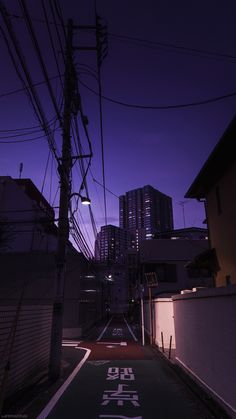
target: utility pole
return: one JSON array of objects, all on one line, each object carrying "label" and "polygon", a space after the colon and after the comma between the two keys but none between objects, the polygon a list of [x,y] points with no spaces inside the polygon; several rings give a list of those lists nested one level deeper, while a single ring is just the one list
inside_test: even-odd
[{"label": "utility pole", "polygon": [[72,163],[73,159],[91,157],[92,155],[71,156],[71,140],[70,136],[71,126],[71,115],[79,105],[75,102],[78,97],[78,93],[76,87],[76,74],[73,62],[73,50],[97,51],[99,58],[99,66],[107,53],[104,49],[105,41],[103,32],[105,28],[99,28],[100,32],[96,34],[97,41],[96,46],[91,46],[73,47],[73,29],[89,29],[98,30],[99,23],[97,19],[96,25],[84,25],[74,26],[72,19],[68,19],[67,34],[66,57],[64,85],[63,131],[62,154],[61,163],[58,169],[60,177],[60,194],[57,249],[56,254],[56,288],[53,309],[51,341],[49,368],[49,378],[54,381],[59,378],[61,370],[62,336],[63,324],[63,307],[65,278],[66,258],[66,248],[69,236],[69,222],[68,217],[69,203],[71,196],[71,182],[70,182]]},{"label": "utility pole", "polygon": [[60,197],[59,210],[58,233],[58,238],[56,256],[56,288],[53,309],[50,358],[49,369],[49,376],[51,380],[55,380],[60,377],[61,367],[62,338],[63,320],[63,306],[65,278],[66,260],[66,248],[69,236],[69,228],[68,213],[71,189],[71,185],[70,181],[72,164],[71,151],[71,139],[70,135],[71,127],[71,117],[75,88],[75,73],[73,63],[73,48],[72,44],[73,38],[73,21],[70,19],[67,26],[67,34],[66,57],[64,85],[64,99],[63,122],[62,145],[62,155],[58,169],[60,177]]}]

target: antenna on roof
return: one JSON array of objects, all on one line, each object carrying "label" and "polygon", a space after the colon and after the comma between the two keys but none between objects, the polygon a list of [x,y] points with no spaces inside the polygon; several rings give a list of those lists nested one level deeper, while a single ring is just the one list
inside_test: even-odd
[{"label": "antenna on roof", "polygon": [[23,169],[23,164],[21,161],[19,168],[19,179],[21,179],[21,177]]},{"label": "antenna on roof", "polygon": [[183,220],[184,228],[186,228],[185,217],[185,212],[184,205],[190,202],[190,200],[184,200],[186,201],[181,201],[178,203],[182,206],[183,216]]}]

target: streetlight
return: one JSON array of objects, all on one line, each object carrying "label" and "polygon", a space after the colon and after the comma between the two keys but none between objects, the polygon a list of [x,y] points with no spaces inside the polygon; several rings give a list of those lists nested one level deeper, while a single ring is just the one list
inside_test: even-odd
[{"label": "streetlight", "polygon": [[88,197],[84,196],[83,196],[79,193],[74,192],[74,194],[73,192],[70,196],[70,200],[73,196],[79,196],[81,200],[81,203],[84,205],[91,205],[91,201]]},{"label": "streetlight", "polygon": [[86,197],[79,195],[81,199],[81,203],[84,205],[91,205],[91,200],[87,197]]}]

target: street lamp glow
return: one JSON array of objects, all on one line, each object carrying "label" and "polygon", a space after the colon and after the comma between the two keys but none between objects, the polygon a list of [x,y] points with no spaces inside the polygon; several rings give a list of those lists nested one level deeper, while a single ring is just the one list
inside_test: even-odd
[{"label": "street lamp glow", "polygon": [[91,200],[87,197],[81,196],[80,194],[81,202],[83,205],[91,205]]}]

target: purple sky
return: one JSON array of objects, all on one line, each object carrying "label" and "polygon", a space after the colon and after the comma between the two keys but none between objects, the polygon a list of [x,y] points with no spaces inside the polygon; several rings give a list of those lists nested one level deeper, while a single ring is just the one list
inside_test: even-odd
[{"label": "purple sky", "polygon": [[[174,222],[176,228],[183,227],[183,215],[180,201],[185,200],[184,195],[235,113],[236,96],[225,100],[201,106],[167,110],[131,109],[103,100],[104,141],[106,186],[117,196],[129,190],[149,184],[173,198]],[[236,59],[227,59],[126,40],[121,40],[109,35],[109,53],[102,66],[103,95],[123,102],[144,105],[169,105],[195,102],[235,92]],[[236,4],[234,0],[230,0],[222,7],[214,1],[189,2],[185,1],[127,0],[112,1],[98,0],[97,5],[98,13],[106,19],[109,33],[128,36],[152,41],[236,56],[236,31],[235,22]],[[0,174],[18,177],[20,161],[24,163],[23,177],[29,177],[41,190],[49,148],[44,138],[32,142],[15,144],[0,144]],[[25,93],[17,93],[12,95],[1,97],[1,130],[14,129],[38,125]],[[102,178],[98,104],[98,97],[81,85],[80,89],[84,110],[89,120],[89,129],[94,155],[91,168],[94,178],[101,182]],[[34,82],[40,82],[43,78],[22,19],[11,18]],[[68,0],[61,3],[65,20],[71,16],[77,24],[94,24],[93,1],[84,0],[76,1]],[[1,35],[0,95],[22,87],[13,67]],[[103,190],[88,175],[88,183],[93,210],[98,229],[104,223]],[[34,22],[50,77],[57,74],[48,39],[45,24]],[[204,215],[202,204],[189,200],[185,205],[185,216],[186,226],[202,226]],[[52,203],[58,184],[55,166],[51,169],[51,162],[48,168],[44,193],[47,199]],[[94,52],[76,51],[75,56],[78,73],[85,71],[81,63],[97,68]],[[107,202],[108,222],[118,225],[118,200],[107,191]],[[49,119],[55,114],[45,88],[41,85],[37,90]],[[77,32],[74,38],[74,45],[92,44],[95,38],[87,33]],[[87,74],[80,74],[81,81],[97,91],[96,79]],[[23,15],[16,0],[6,1],[8,12]],[[31,17],[43,18],[39,0],[34,8],[28,0]],[[90,235],[91,231],[87,208],[79,208]],[[74,171],[74,191],[78,190],[82,178]],[[58,80],[52,82],[57,99],[60,100],[60,86]],[[58,128],[56,138],[59,151],[61,146],[61,136]],[[0,141],[18,140],[23,137],[15,137]],[[41,133],[35,133],[24,138],[36,137]],[[85,151],[87,147],[86,139],[82,136]],[[15,134],[1,132],[1,137]],[[58,52],[59,63],[62,58]],[[50,193],[51,172],[52,184]]]}]

